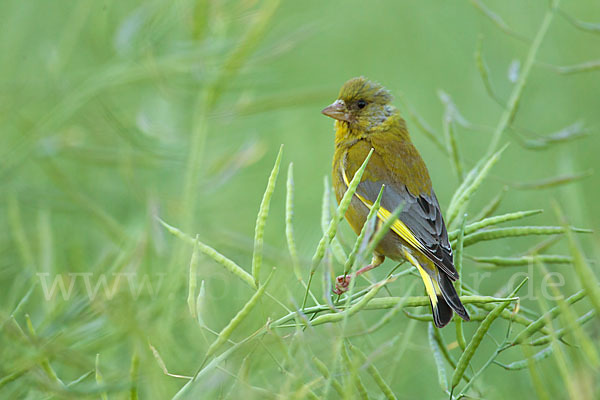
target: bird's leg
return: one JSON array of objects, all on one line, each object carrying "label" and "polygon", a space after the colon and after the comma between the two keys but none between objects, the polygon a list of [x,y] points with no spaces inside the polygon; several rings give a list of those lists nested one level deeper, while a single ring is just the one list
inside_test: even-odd
[{"label": "bird's leg", "polygon": [[[343,274],[337,277],[336,280],[336,286],[333,292],[336,294],[340,295],[348,290],[349,285],[352,278],[352,275]],[[386,257],[379,255],[374,255],[370,264],[358,270],[353,276],[358,276],[368,271],[377,267],[382,264]]]}]

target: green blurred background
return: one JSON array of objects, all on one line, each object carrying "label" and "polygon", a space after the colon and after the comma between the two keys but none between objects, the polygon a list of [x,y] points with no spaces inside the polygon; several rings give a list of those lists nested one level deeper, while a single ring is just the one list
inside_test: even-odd
[{"label": "green blurred background", "polygon": [[[298,306],[304,292],[293,275],[285,238],[285,180],[288,163],[293,162],[295,175],[294,231],[305,275],[321,232],[320,218],[324,176],[329,176],[333,145],[333,123],[319,111],[336,98],[340,86],[351,77],[364,75],[390,88],[403,115],[418,114],[442,142],[444,107],[439,90],[448,94],[468,124],[454,123],[461,156],[468,171],[484,154],[503,109],[487,92],[474,58],[479,42],[495,95],[505,104],[514,86],[510,71],[518,73],[548,7],[548,1],[485,1],[519,37],[509,35],[469,1],[284,1],[280,3],[255,1],[5,1],[0,2],[0,198],[0,315],[2,319],[0,378],[18,374],[15,380],[0,386],[1,398],[43,398],[43,392],[59,397],[100,396],[94,377],[85,377],[70,390],[58,388],[39,367],[46,359],[65,384],[95,369],[96,353],[110,399],[129,396],[131,357],[140,360],[135,380],[141,398],[166,398],[173,395],[186,381],[164,375],[148,344],[156,348],[171,373],[192,375],[200,365],[213,335],[200,328],[187,311],[186,298],[191,247],[170,236],[156,220],[156,216],[203,240],[250,271],[256,215],[279,145],[284,145],[281,173],[271,204],[265,239],[265,276],[273,265],[278,268],[269,290],[290,307]],[[510,128],[501,137],[509,146],[467,210],[473,216],[505,189],[499,212],[544,208],[545,212],[528,220],[526,224],[559,225],[552,203],[557,201],[573,226],[595,229],[599,226],[598,190],[600,106],[600,70],[562,74],[554,68],[600,59],[599,29],[579,30],[561,12],[587,22],[600,21],[600,3],[582,0],[562,3],[540,47]],[[293,338],[286,329],[247,345],[198,385],[195,396],[210,398],[263,398],[265,393],[244,385],[257,386],[288,399],[301,385],[320,376],[309,360],[313,353],[331,366],[331,345],[341,330],[326,324]],[[380,349],[375,362],[399,398],[448,398],[437,385],[437,374],[426,338],[427,326],[399,315],[382,329],[355,342],[367,353]],[[252,295],[252,290],[207,258],[201,258],[198,279],[205,281],[204,322],[218,332]],[[409,130],[428,167],[444,211],[459,183],[448,156],[408,118]],[[521,398],[531,389],[531,377],[524,371],[506,371],[493,364],[479,380],[484,399]],[[485,243],[468,250],[467,255],[510,256],[524,251],[541,240],[528,238]],[[285,311],[266,297],[231,339],[238,341]],[[552,357],[538,364],[541,379],[557,399],[568,395]],[[599,375],[577,357],[577,347],[568,348],[572,377],[586,388],[593,387]],[[521,268],[498,271],[481,281],[480,293],[494,295]],[[583,172],[585,179],[532,191],[526,184]],[[348,331],[358,333],[383,314],[374,310],[352,318]],[[565,140],[534,150],[531,144],[577,123]],[[563,294],[572,294],[580,285],[568,266],[548,267],[564,274]],[[579,236],[588,259],[598,259],[599,235]],[[21,301],[15,320],[24,330],[28,314],[37,333],[25,341],[9,318]],[[472,284],[480,277],[478,266],[467,259],[462,277]],[[479,368],[495,346],[488,338],[472,363]],[[45,296],[44,289],[62,279],[70,294]],[[389,286],[393,295],[402,295],[413,279],[408,277]],[[533,269],[527,293],[539,293],[541,273]],[[347,247],[355,238],[344,222],[340,238]],[[597,318],[587,329],[595,342],[600,334]],[[506,329],[505,320],[491,330],[500,340]],[[381,278],[394,265],[388,262],[373,275]],[[519,350],[506,355],[506,362],[524,357]],[[553,253],[566,252],[565,240],[556,243]],[[442,331],[450,343],[454,340],[452,327]],[[381,395],[369,381],[373,399]],[[315,290],[323,290],[319,271]],[[86,282],[99,293],[90,297]],[[476,329],[466,324],[469,336]]]}]

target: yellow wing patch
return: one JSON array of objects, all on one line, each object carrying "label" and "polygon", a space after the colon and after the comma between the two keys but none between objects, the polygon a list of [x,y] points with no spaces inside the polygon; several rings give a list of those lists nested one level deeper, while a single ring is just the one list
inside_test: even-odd
[{"label": "yellow wing patch", "polygon": [[[414,235],[410,230],[400,219],[396,219],[391,228],[392,230],[408,243],[416,249],[420,250],[424,249],[423,245],[418,241]],[[378,216],[381,220],[386,221],[389,219],[392,213],[388,210],[381,206],[380,207],[377,213]],[[371,209],[373,204],[373,203],[366,199],[362,196],[357,193],[355,194],[359,199],[367,208]],[[348,188],[349,182],[344,169],[342,165],[342,173],[344,182]]]},{"label": "yellow wing patch", "polygon": [[406,250],[404,250],[404,256],[412,265],[416,267],[420,274],[424,283],[428,296],[430,300],[434,309],[437,305],[438,301],[437,294],[442,293],[438,283],[431,277],[413,256]]}]

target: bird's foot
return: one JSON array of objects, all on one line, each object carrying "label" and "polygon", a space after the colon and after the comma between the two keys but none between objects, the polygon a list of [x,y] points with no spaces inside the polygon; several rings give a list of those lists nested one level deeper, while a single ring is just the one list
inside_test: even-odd
[{"label": "bird's foot", "polygon": [[[336,286],[333,292],[338,295],[345,293],[348,289],[352,278],[352,274],[345,274],[337,277],[336,280]],[[371,264],[368,265],[362,268],[355,273],[355,276],[358,276],[372,269],[377,267],[383,263],[385,257],[380,255],[374,255]]]},{"label": "bird's foot", "polygon": [[335,294],[340,295],[346,292],[347,291],[351,280],[351,276],[346,274],[345,275],[341,275],[336,278],[336,283],[335,288],[333,291]]}]

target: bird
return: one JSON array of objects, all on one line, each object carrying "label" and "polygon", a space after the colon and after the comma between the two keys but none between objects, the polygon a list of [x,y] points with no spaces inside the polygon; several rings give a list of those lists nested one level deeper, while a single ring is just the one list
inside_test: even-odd
[{"label": "bird", "polygon": [[[339,203],[355,173],[373,148],[372,154],[345,215],[348,222],[355,232],[359,234],[380,191],[384,186],[377,216],[379,225],[401,206],[401,212],[389,231],[375,249],[371,263],[357,271],[355,277],[382,264],[386,257],[396,261],[407,261],[415,267],[423,281],[430,301],[435,325],[440,328],[446,326],[452,318],[454,312],[464,320],[469,321],[469,315],[456,292],[453,283],[459,276],[454,266],[452,249],[449,242],[447,230],[432,184],[427,167],[411,140],[406,124],[399,111],[392,103],[392,94],[381,85],[362,76],[348,80],[342,87],[338,97],[333,103],[322,110],[322,114],[334,119],[335,147],[332,165],[332,182],[336,198]],[[337,276],[335,292],[340,294],[346,291],[352,275]]]}]

